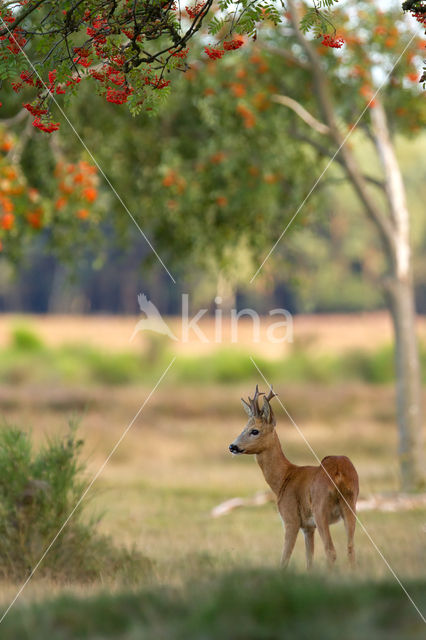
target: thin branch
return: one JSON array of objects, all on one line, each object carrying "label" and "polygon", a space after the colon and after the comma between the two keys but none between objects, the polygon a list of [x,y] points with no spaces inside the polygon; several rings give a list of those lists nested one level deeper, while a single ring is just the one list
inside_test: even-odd
[{"label": "thin branch", "polygon": [[272,95],[271,100],[282,105],[286,106],[296,113],[300,118],[314,130],[323,135],[330,135],[331,131],[329,127],[318,120],[313,116],[297,101],[287,96],[277,95]]},{"label": "thin branch", "polygon": [[370,183],[371,184],[379,188],[385,192],[386,191],[386,187],[385,182],[372,176],[366,174],[362,174],[363,179]]},{"label": "thin branch", "polygon": [[11,126],[12,126],[18,123],[24,119],[28,115],[28,111],[25,109],[20,109],[15,115],[8,118],[1,118],[0,121],[0,125]]},{"label": "thin branch", "polygon": [[[5,28],[0,30],[0,36],[8,35],[9,31],[13,31],[25,18],[36,10],[45,0],[39,0],[35,4],[30,6],[25,10],[24,10],[16,17],[14,22]],[[3,24],[4,24],[3,18],[0,18]]]},{"label": "thin branch", "polygon": [[[330,150],[322,145],[312,138],[308,136],[297,131],[293,131],[291,135],[295,138],[302,141],[307,143],[315,149],[322,155],[328,157],[333,158],[338,162],[340,166],[345,167],[345,163],[338,153],[334,158],[334,153]],[[367,174],[362,174],[363,179],[373,185],[385,191],[385,183],[382,181],[374,177]],[[347,181],[347,178],[343,178],[338,181]]]},{"label": "thin branch", "polygon": [[21,111],[27,116],[25,125],[23,131],[21,130],[18,140],[15,146],[12,148],[7,156],[8,161],[14,164],[19,164],[21,160],[22,154],[26,145],[28,141],[34,134],[36,130],[32,125],[32,121],[29,113],[24,109]]},{"label": "thin branch", "polygon": [[286,4],[295,36],[308,58],[311,66],[311,73],[314,84],[317,101],[326,123],[330,129],[330,134],[335,143],[340,150],[339,154],[343,165],[351,181],[358,196],[363,203],[367,214],[376,227],[380,235],[388,259],[391,263],[395,257],[394,229],[392,221],[376,203],[369,193],[367,184],[364,178],[359,164],[351,151],[345,143],[340,131],[336,120],[335,109],[331,95],[330,83],[312,45],[299,29],[298,6],[294,0],[287,0]]}]

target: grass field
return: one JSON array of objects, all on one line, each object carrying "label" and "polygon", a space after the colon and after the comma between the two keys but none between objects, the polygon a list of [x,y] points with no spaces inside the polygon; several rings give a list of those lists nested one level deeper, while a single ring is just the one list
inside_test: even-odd
[{"label": "grass field", "polygon": [[[237,496],[250,496],[266,487],[255,461],[249,457],[233,458],[226,449],[245,423],[239,398],[252,392],[252,382],[230,382],[226,384],[176,384],[171,371],[136,420],[89,493],[88,513],[103,513],[98,532],[110,535],[117,545],[138,548],[150,561],[150,568],[131,584],[108,578],[93,583],[59,582],[33,577],[0,628],[1,638],[167,638],[277,639],[286,637],[287,628],[297,637],[340,638],[422,638],[423,628],[419,617],[362,528],[357,526],[356,543],[359,566],[349,578],[344,554],[345,538],[342,523],[332,526],[338,554],[338,564],[333,576],[327,576],[322,545],[316,540],[316,571],[312,578],[305,577],[303,537],[299,537],[288,575],[277,570],[283,537],[282,527],[273,504],[237,510],[222,518],[212,518],[209,511],[221,501]],[[279,383],[276,387],[282,401],[319,457],[335,453],[349,454],[359,472],[362,498],[374,493],[391,493],[398,490],[397,444],[393,386],[340,381],[333,383]],[[0,388],[1,413],[6,422],[31,430],[36,443],[41,443],[45,436],[65,432],[68,416],[80,414],[88,481],[96,472],[150,393],[153,385],[147,383],[114,385],[64,385],[52,379],[49,383],[3,384]],[[426,602],[425,558],[426,510],[416,509],[404,513],[371,511],[360,513],[360,519],[372,538],[424,613]],[[278,428],[284,450],[293,463],[308,464],[316,462],[300,435],[278,407]],[[0,602],[6,608],[20,585],[4,580],[0,585]]]},{"label": "grass field", "polygon": [[[132,343],[129,342],[136,323],[140,316],[126,316],[94,315],[90,316],[28,315],[0,314],[0,347],[6,347],[9,341],[11,329],[17,326],[30,326],[48,346],[58,347],[64,344],[82,344],[110,351],[121,351],[146,348],[151,333],[139,333]],[[345,314],[298,315],[294,317],[294,338],[298,344],[314,349],[318,353],[340,353],[345,350],[356,349],[370,350],[392,341],[392,330],[389,314],[384,311],[376,312]],[[291,345],[285,342],[277,350],[277,345],[268,345],[264,338],[269,319],[265,317],[261,323],[260,342],[253,344],[253,325],[251,320],[243,317],[238,321],[238,345],[241,350],[249,348],[253,353],[265,355],[272,358],[280,358],[291,349]],[[210,342],[205,343],[200,341],[193,332],[188,333],[190,340],[186,343],[171,343],[171,347],[180,355],[203,355],[216,351],[214,319],[210,317],[203,317],[198,324]],[[223,342],[225,346],[230,340],[231,329],[228,316],[224,315],[223,322]],[[181,329],[181,320],[176,317],[168,317],[167,322],[174,333],[179,337]],[[426,341],[426,318],[418,317],[418,329],[421,340]]]},{"label": "grass field", "polygon": [[[384,317],[379,314],[373,314],[362,319],[362,315],[357,318],[358,326],[349,316],[321,318],[316,327],[312,316],[298,319],[297,331],[293,335],[292,342],[273,344],[267,340],[268,320],[262,319],[259,342],[250,342],[252,328],[243,323],[239,342],[214,342],[213,322],[205,322],[203,331],[212,338],[209,343],[197,342],[196,336],[188,342],[175,342],[166,336],[148,331],[137,336],[140,343],[133,344],[127,343],[126,348],[118,349],[113,337],[118,337],[118,318],[99,318],[100,329],[97,333],[93,317],[88,319],[88,325],[77,342],[73,330],[67,335],[67,328],[74,325],[69,318],[64,324],[64,317],[46,319],[48,332],[39,319],[9,319],[8,324],[4,322],[0,336],[0,384],[45,387],[64,385],[68,388],[85,385],[98,385],[155,384],[172,358],[176,360],[168,378],[177,385],[209,385],[217,383],[254,382],[259,375],[257,366],[273,384],[296,382],[336,384],[344,380],[348,382],[359,381],[376,384],[388,383],[394,381],[394,356]],[[423,338],[420,343],[420,360],[423,380],[426,384],[426,342]],[[334,326],[340,350],[328,348],[328,344],[333,334]],[[111,328],[111,341],[106,340],[104,331]],[[84,327],[81,318],[76,318],[76,327]],[[423,337],[423,324],[419,321],[419,334]],[[127,317],[123,322],[125,330],[130,321]],[[88,339],[92,333],[95,341]]]}]

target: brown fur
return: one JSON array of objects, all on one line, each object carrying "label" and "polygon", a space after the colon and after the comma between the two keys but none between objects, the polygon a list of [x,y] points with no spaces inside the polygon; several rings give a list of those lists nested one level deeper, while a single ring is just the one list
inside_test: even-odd
[{"label": "brown fur", "polygon": [[[299,530],[302,529],[305,539],[306,559],[308,569],[312,566],[314,547],[314,532],[317,527],[324,546],[329,566],[333,564],[336,558],[336,553],[331,536],[329,526],[342,518],[346,528],[348,557],[351,567],[355,566],[354,536],[356,520],[356,503],[359,491],[358,475],[351,461],[345,456],[328,456],[323,459],[320,466],[299,466],[290,462],[284,454],[275,427],[275,419],[265,397],[263,409],[257,412],[244,403],[250,419],[242,432],[230,446],[232,453],[254,454],[267,482],[276,496],[278,509],[285,528],[285,537],[281,565],[287,566],[294,547]],[[252,429],[258,430],[259,434],[252,434]]]}]

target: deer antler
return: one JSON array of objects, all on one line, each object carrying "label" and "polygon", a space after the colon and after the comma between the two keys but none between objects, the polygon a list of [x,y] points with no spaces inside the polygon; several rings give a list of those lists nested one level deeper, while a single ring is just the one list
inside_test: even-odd
[{"label": "deer antler", "polygon": [[256,385],[255,393],[253,398],[248,397],[253,416],[255,417],[259,417],[261,416],[261,412],[258,403],[258,399],[260,395],[264,395],[264,393],[263,392],[259,392],[258,385]]},{"label": "deer antler", "polygon": [[264,419],[270,424],[275,425],[276,423],[274,413],[270,404],[270,400],[278,394],[275,394],[271,385],[268,395],[264,395],[264,399],[262,411]]},{"label": "deer antler", "polygon": [[273,397],[277,397],[277,395],[278,394],[274,393],[272,385],[271,384],[270,390],[267,396],[265,394],[265,398],[268,402],[268,404]]},{"label": "deer antler", "polygon": [[[248,397],[248,403],[242,397],[241,399],[249,415],[256,417],[262,417],[264,410],[264,406],[261,411],[258,402],[259,396],[264,395],[264,401],[267,401],[268,405],[271,399],[277,395],[273,392],[272,385],[267,397],[264,392],[259,392],[258,385],[256,385],[255,393],[253,398]],[[273,411],[270,408],[271,416]]]}]

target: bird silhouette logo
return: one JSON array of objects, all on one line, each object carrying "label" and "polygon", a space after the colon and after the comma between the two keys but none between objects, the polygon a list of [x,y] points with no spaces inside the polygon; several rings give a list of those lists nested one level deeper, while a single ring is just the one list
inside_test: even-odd
[{"label": "bird silhouette logo", "polygon": [[176,342],[178,339],[163,319],[157,308],[144,294],[140,293],[138,296],[138,301],[141,312],[145,314],[146,318],[141,318],[136,324],[132,335],[129,340],[130,343],[138,332],[148,330],[168,336]]}]

